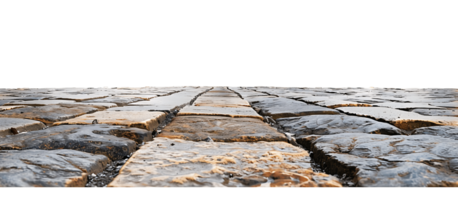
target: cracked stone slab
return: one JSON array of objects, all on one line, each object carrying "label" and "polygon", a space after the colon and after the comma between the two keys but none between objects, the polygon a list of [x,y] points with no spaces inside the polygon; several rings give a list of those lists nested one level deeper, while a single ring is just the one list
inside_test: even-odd
[{"label": "cracked stone slab", "polygon": [[247,101],[242,99],[238,97],[204,97],[200,96],[202,97],[197,98],[195,102],[194,101],[194,106],[204,106],[223,107],[250,107],[250,105]]},{"label": "cracked stone slab", "polygon": [[51,127],[47,129],[29,132],[7,137],[0,140],[0,150],[15,150],[38,149],[46,150],[63,149],[69,149],[81,151],[89,153],[101,154],[113,160],[117,160],[122,159],[134,152],[136,147],[136,142],[130,139],[133,139],[137,141],[149,141],[152,139],[151,132],[146,132],[140,129],[132,129],[130,130],[120,126],[100,125],[67,125]]},{"label": "cracked stone slab", "polygon": [[125,107],[120,107],[110,108],[106,110],[109,111],[148,111],[152,112],[156,111],[165,112],[172,112],[168,109],[161,109],[156,106],[123,106]]},{"label": "cracked stone slab", "polygon": [[162,112],[135,111],[100,111],[91,114],[87,114],[76,118],[54,123],[54,125],[67,125],[71,124],[80,125],[92,124],[96,119],[99,124],[124,125],[123,126],[140,128],[152,131],[156,130],[159,125],[166,120],[166,114]]},{"label": "cracked stone slab", "polygon": [[9,118],[0,118],[0,137],[3,141],[3,138],[10,135],[14,135],[16,134],[12,128],[16,129],[17,133],[21,134],[21,132],[27,132],[36,130],[40,130],[46,128],[46,125],[39,121],[25,119]]},{"label": "cracked stone slab", "polygon": [[21,108],[0,112],[0,117],[15,118],[22,118],[40,121],[50,126],[52,123],[69,119],[83,115],[89,113],[98,111],[98,109],[94,107],[90,106],[78,105],[49,105],[47,106],[29,107]]},{"label": "cracked stone slab", "polygon": [[261,186],[268,187],[314,187],[319,186],[342,187],[336,178],[326,174],[313,172],[310,165],[309,155],[306,151],[285,142],[259,142],[253,143],[237,142],[231,143],[209,142],[194,142],[176,139],[160,138],[155,138],[153,142],[149,142],[140,148],[126,163],[120,171],[119,175],[107,186],[112,187],[199,187],[257,187]]},{"label": "cracked stone slab", "polygon": [[284,98],[267,98],[255,103],[253,103],[253,107],[260,109],[260,114],[263,115],[270,116],[274,119],[282,118],[287,117],[304,116],[308,115],[339,114],[341,113],[333,109],[312,105],[302,102],[290,99]]},{"label": "cracked stone slab", "polygon": [[111,161],[106,157],[102,155],[95,155],[83,152],[72,150],[62,150],[18,150],[0,151],[0,170],[0,187],[84,187],[87,181],[87,176],[93,173],[100,173]]},{"label": "cracked stone slab", "polygon": [[277,123],[287,132],[295,134],[296,136],[305,135],[330,135],[342,133],[366,133],[375,134],[398,135],[402,135],[402,131],[399,129],[387,123],[380,122],[367,118],[354,116],[340,115],[312,115],[310,116],[295,117],[287,118],[283,118],[277,119]]},{"label": "cracked stone slab", "polygon": [[134,98],[127,97],[111,96],[109,97],[98,99],[83,101],[86,103],[113,103],[117,105],[118,106],[125,106],[128,104],[140,101],[144,100],[143,99],[134,97]]},{"label": "cracked stone slab", "polygon": [[27,106],[21,106],[23,105],[19,106],[0,106],[0,111],[13,110],[11,109],[23,108]]},{"label": "cracked stone slab", "polygon": [[451,139],[458,140],[458,127],[450,126],[430,126],[432,127],[427,127],[419,128],[415,129],[412,133],[412,135],[431,135],[438,136]]},{"label": "cracked stone slab", "polygon": [[72,102],[68,103],[61,103],[57,105],[62,105],[66,106],[70,105],[82,105],[91,106],[96,108],[101,111],[106,109],[109,108],[117,107],[117,105],[113,103],[98,103],[80,102]]},{"label": "cracked stone slab", "polygon": [[373,106],[380,107],[385,107],[399,109],[414,109],[418,108],[431,109],[439,109],[442,107],[432,106],[426,103],[405,103],[391,102],[387,102],[385,103],[380,103],[372,104]]},{"label": "cracked stone slab", "polygon": [[406,130],[412,130],[416,128],[431,126],[441,125],[458,126],[458,117],[430,116],[424,116],[417,113],[398,110],[397,109],[380,107],[342,107],[336,109],[347,114],[355,115],[364,117],[368,117],[373,119],[381,121],[388,122],[401,129]]},{"label": "cracked stone slab", "polygon": [[191,95],[191,96],[183,94],[177,93],[172,95],[154,98],[148,101],[142,101],[134,103],[129,104],[128,106],[155,106],[157,111],[158,110],[165,110],[169,111],[178,110],[178,109],[190,104],[193,99],[197,94],[195,96]]},{"label": "cracked stone slab", "polygon": [[458,117],[458,109],[444,109],[446,110],[440,109],[415,109],[411,111],[422,115],[431,116],[443,116]]},{"label": "cracked stone slab", "polygon": [[13,105],[18,105],[35,106],[44,106],[48,105],[65,104],[70,104],[75,102],[76,101],[64,100],[34,100],[32,101],[16,101],[5,104],[3,105],[15,106]]},{"label": "cracked stone slab", "polygon": [[287,137],[282,133],[277,132],[277,130],[257,119],[251,118],[237,118],[213,116],[176,116],[170,124],[166,126],[158,136],[159,137],[164,137],[172,139],[180,139],[196,141],[205,141],[209,137],[216,142],[247,142],[270,141],[288,141]]},{"label": "cracked stone slab", "polygon": [[4,100],[7,101],[5,100],[15,101],[24,100],[28,101],[33,100],[41,100],[47,98],[43,96],[38,96],[34,97],[28,96],[23,97],[23,96],[21,97],[9,96],[7,97],[0,97],[0,100]]},{"label": "cracked stone slab", "polygon": [[316,103],[317,105],[324,106],[330,108],[347,107],[369,107],[373,106],[369,104],[355,102],[351,101],[340,100],[336,99],[331,99],[327,100],[324,100]]},{"label": "cracked stone slab", "polygon": [[4,106],[2,105],[7,104],[14,101],[15,100],[0,100],[0,106]]},{"label": "cracked stone slab", "polygon": [[180,110],[180,112],[176,115],[180,116],[191,115],[199,115],[220,116],[227,116],[237,118],[241,117],[242,118],[256,118],[262,120],[264,118],[257,113],[251,108],[249,107],[221,107],[199,106],[187,106]]},{"label": "cracked stone slab", "polygon": [[437,186],[446,186],[458,182],[458,174],[453,170],[457,167],[455,163],[458,156],[458,141],[431,135],[391,136],[374,134],[354,133],[342,133],[342,134],[319,136],[310,136],[298,139],[297,142],[310,147],[314,161],[322,167],[328,173],[333,174],[344,175],[357,186],[368,187],[414,187]]}]

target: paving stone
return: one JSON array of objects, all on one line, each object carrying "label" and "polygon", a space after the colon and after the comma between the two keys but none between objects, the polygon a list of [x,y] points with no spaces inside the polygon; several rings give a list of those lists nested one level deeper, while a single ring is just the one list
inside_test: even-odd
[{"label": "paving stone", "polygon": [[19,106],[0,106],[0,111],[13,110],[11,109],[23,108],[27,106],[21,106],[23,105]]},{"label": "paving stone", "polygon": [[69,106],[76,105],[82,105],[91,106],[97,108],[99,110],[107,110],[105,109],[110,108],[117,107],[117,105],[113,103],[97,103],[79,102],[69,102],[71,103],[66,103],[56,104],[59,105]]},{"label": "paving stone", "polygon": [[69,119],[85,114],[98,111],[98,109],[94,107],[90,106],[78,105],[49,105],[47,106],[29,107],[21,108],[0,112],[0,117],[15,118],[19,118],[30,119],[40,121],[48,125],[50,125],[55,122]]},{"label": "paving stone", "polygon": [[74,103],[74,101],[66,100],[35,100],[33,101],[16,101],[5,104],[4,105],[12,106],[17,105],[38,106],[54,105],[61,104],[69,104]]},{"label": "paving stone", "polygon": [[77,101],[77,102],[90,100],[95,99],[104,98],[109,96],[110,95],[101,93],[93,94],[76,94],[58,93],[54,93],[49,96],[54,99],[71,100]]},{"label": "paving stone", "polygon": [[373,106],[369,104],[355,102],[351,101],[340,100],[336,99],[331,99],[322,101],[316,103],[317,105],[324,106],[329,108],[346,107],[369,107]]},{"label": "paving stone", "polygon": [[118,106],[125,106],[128,104],[144,100],[140,98],[121,97],[116,96],[112,96],[107,98],[97,99],[84,101],[82,102],[89,103],[114,103]]},{"label": "paving stone", "polygon": [[191,102],[198,94],[187,94],[183,93],[179,92],[181,93],[176,93],[169,96],[166,96],[154,98],[148,101],[142,101],[134,103],[129,104],[129,106],[155,106],[157,111],[158,110],[165,111],[169,111],[178,110],[183,107],[190,104]]},{"label": "paving stone", "polygon": [[458,101],[453,101],[455,102],[443,103],[430,103],[430,105],[435,106],[447,108],[458,108]]},{"label": "paving stone", "polygon": [[434,116],[424,116],[416,113],[398,110],[396,109],[380,107],[342,107],[336,109],[345,113],[360,116],[372,118],[381,121],[388,122],[401,129],[406,130],[412,130],[416,128],[423,127],[433,126],[438,125],[443,125],[458,126],[458,118],[454,117]]},{"label": "paving stone", "polygon": [[275,129],[264,123],[260,120],[252,118],[237,118],[213,116],[177,116],[173,121],[162,130],[158,137],[165,137],[173,139],[180,139],[196,141],[205,141],[209,137],[216,142],[246,142],[269,141],[288,141],[287,137],[282,133],[277,132]]},{"label": "paving stone", "polygon": [[36,130],[40,130],[46,128],[46,125],[39,121],[25,119],[7,118],[0,118],[0,138],[4,139],[3,138],[10,135],[14,135],[16,134],[14,130],[11,129],[13,128],[18,132],[16,133],[27,132]]},{"label": "paving stone", "polygon": [[134,98],[140,98],[144,100],[149,100],[151,99],[159,96],[163,94],[159,93],[157,94],[128,94],[116,95],[117,97]]},{"label": "paving stone", "polygon": [[222,107],[250,107],[250,104],[245,100],[241,99],[238,97],[198,97],[194,103],[194,106],[203,106]]},{"label": "paving stone", "polygon": [[412,135],[433,135],[451,139],[458,140],[458,127],[450,126],[430,126],[432,127],[427,127],[419,128],[415,129],[412,133]]},{"label": "paving stone", "polygon": [[7,104],[14,101],[15,100],[0,100],[0,106],[4,106],[2,105]]},{"label": "paving stone", "polygon": [[6,100],[4,101],[8,100],[12,101],[15,100],[13,101],[26,100],[28,101],[33,100],[40,100],[45,98],[47,98],[43,96],[35,97],[28,97],[30,96],[24,97],[9,96],[7,97],[0,97],[0,100]]},{"label": "paving stone", "polygon": [[97,155],[71,150],[20,150],[0,151],[0,180],[0,187],[84,187],[87,181],[87,176],[93,173],[100,173],[111,161],[106,157],[102,155]]},{"label": "paving stone", "polygon": [[120,107],[110,108],[106,110],[109,111],[148,111],[152,112],[156,111],[167,112],[172,112],[168,109],[164,109],[160,110],[159,108],[159,111],[157,106],[123,106],[125,107]]},{"label": "paving stone", "polygon": [[152,131],[156,130],[159,125],[165,121],[166,113],[161,112],[135,111],[101,111],[90,114],[86,114],[76,118],[60,122],[53,123],[56,125],[79,124],[79,125],[92,124],[95,119],[100,124],[123,125],[123,126],[140,128]]},{"label": "paving stone", "polygon": [[180,110],[180,111],[177,116],[192,115],[201,115],[222,116],[227,116],[236,118],[240,117],[245,118],[256,118],[262,120],[264,118],[257,113],[251,108],[249,107],[220,107],[200,106],[187,106]]},{"label": "paving stone", "polygon": [[248,101],[251,104],[257,103],[263,101],[264,99],[271,98],[279,98],[276,96],[253,96],[251,97],[245,97],[244,99]]},{"label": "paving stone", "polygon": [[443,116],[458,117],[458,109],[438,109],[415,109],[411,111],[422,115],[431,116]]},{"label": "paving stone", "polygon": [[309,116],[295,117],[287,118],[283,118],[277,119],[277,123],[287,132],[294,134],[297,136],[304,135],[330,135],[342,133],[368,133],[375,134],[398,135],[402,134],[401,130],[387,123],[380,122],[367,118],[354,116],[338,115],[313,115]]},{"label": "paving stone", "polygon": [[418,108],[435,109],[439,109],[442,107],[433,106],[429,105],[426,103],[407,103],[389,102],[385,102],[387,103],[382,103],[372,104],[373,106],[380,107],[386,107],[398,109],[413,109]]},{"label": "paving stone", "polygon": [[339,112],[333,109],[312,105],[307,104],[303,102],[285,98],[267,98],[255,103],[253,103],[253,107],[260,109],[260,115],[270,116],[274,119],[282,118],[287,117],[301,116],[321,114],[340,114]]},{"label": "paving stone", "polygon": [[451,170],[454,166],[452,160],[458,158],[458,141],[431,135],[395,136],[380,135],[376,134],[352,133],[344,133],[340,134],[323,136],[311,136],[297,139],[298,143],[308,146],[313,153],[312,157],[316,163],[329,174],[336,174],[346,177],[357,186],[368,187],[409,187],[444,186],[458,182],[458,175]]},{"label": "paving stone", "polygon": [[235,91],[238,93],[244,98],[249,97],[264,96],[268,96],[267,94],[259,92],[249,91]]},{"label": "paving stone", "polygon": [[113,187],[144,187],[148,186],[163,187],[181,187],[204,186],[208,187],[241,186],[293,187],[302,186],[306,187],[321,186],[341,187],[341,185],[336,178],[322,173],[313,172],[308,157],[308,153],[304,150],[284,142],[263,142],[251,143],[239,142],[231,143],[209,142],[193,142],[176,139],[160,138],[155,138],[154,141],[148,143],[141,147],[126,163],[118,175],[108,186]]},{"label": "paving stone", "polygon": [[[147,141],[151,140],[151,132],[147,133],[139,129],[128,130],[123,127],[119,126],[102,125],[67,125],[50,127],[50,128],[42,130],[29,132],[7,137],[0,140],[0,150],[14,150],[37,149],[49,150],[58,149],[71,149],[91,153],[104,155],[113,160],[117,160],[125,158],[128,155],[135,151],[136,145],[135,141],[126,138],[131,138],[136,140]],[[118,138],[116,135],[123,136]]]},{"label": "paving stone", "polygon": [[233,97],[238,98],[240,97],[236,94],[232,92],[208,92],[204,94],[199,97],[210,97],[208,98],[217,97]]}]

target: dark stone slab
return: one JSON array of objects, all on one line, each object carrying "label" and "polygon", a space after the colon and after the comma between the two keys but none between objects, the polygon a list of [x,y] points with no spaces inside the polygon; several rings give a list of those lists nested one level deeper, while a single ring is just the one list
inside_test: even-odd
[{"label": "dark stone slab", "polygon": [[309,116],[295,117],[287,118],[283,118],[277,119],[277,123],[287,132],[295,134],[296,136],[305,135],[329,135],[343,133],[368,133],[375,134],[398,135],[402,134],[401,130],[387,123],[380,122],[367,118],[354,116],[338,115],[313,115]]},{"label": "dark stone slab", "polygon": [[138,98],[122,97],[112,96],[110,97],[103,98],[101,99],[97,99],[84,101],[82,102],[91,103],[114,103],[118,105],[116,106],[125,106],[131,103],[132,103],[144,100],[142,98]]},{"label": "dark stone slab", "polygon": [[458,117],[458,109],[422,109],[415,109],[411,111],[422,115],[429,116],[443,116]]},{"label": "dark stone slab", "polygon": [[323,114],[339,114],[341,113],[333,109],[312,105],[307,104],[303,102],[285,98],[267,98],[251,105],[254,107],[260,109],[260,114],[263,115],[270,116],[274,119],[289,117],[301,116]]},{"label": "dark stone slab", "polygon": [[7,104],[14,101],[15,100],[0,100],[0,106],[4,106],[2,105]]},{"label": "dark stone slab", "polygon": [[135,151],[136,143],[130,139],[113,136],[116,135],[124,136],[136,139],[138,141],[141,137],[146,140],[150,139],[151,137],[140,131],[133,130],[129,132],[125,131],[121,126],[100,125],[71,125],[55,126],[44,130],[34,131],[7,137],[0,140],[0,150],[13,150],[36,149],[50,150],[57,149],[72,149],[97,154],[101,154],[106,156],[113,160],[118,160],[123,158]]},{"label": "dark stone slab", "polygon": [[16,109],[0,112],[0,117],[15,118],[22,118],[35,120],[40,121],[46,124],[50,125],[55,122],[70,119],[81,115],[98,111],[98,109],[92,106],[78,105],[47,105],[49,106],[28,107]]},{"label": "dark stone slab", "polygon": [[455,162],[454,159],[458,158],[458,141],[431,135],[393,136],[359,133],[343,133],[341,134],[322,136],[311,136],[298,138],[297,142],[310,148],[313,153],[311,156],[317,164],[329,174],[336,174],[347,177],[348,180],[357,186],[368,187],[414,187],[437,186],[445,186],[458,182],[458,175],[452,170]]},{"label": "dark stone slab", "polygon": [[[46,128],[46,125],[39,121],[25,119],[9,118],[0,118],[0,138],[7,137],[5,136],[19,134],[22,132],[25,132],[39,130]],[[13,128],[14,130],[11,129]]]},{"label": "dark stone slab", "polygon": [[205,141],[209,137],[216,142],[246,142],[269,141],[288,141],[287,137],[283,134],[278,132],[273,128],[258,119],[250,118],[237,118],[214,116],[177,116],[172,122],[163,129],[161,134],[157,137],[165,137],[175,139],[180,139],[196,141]]},{"label": "dark stone slab", "polygon": [[87,176],[93,173],[100,173],[111,161],[106,157],[102,155],[96,155],[73,150],[61,150],[18,150],[0,151],[0,187],[84,187],[87,181]]},{"label": "dark stone slab", "polygon": [[458,140],[458,127],[450,126],[430,126],[432,127],[427,127],[419,128],[415,129],[412,133],[412,135],[433,135],[451,139]]}]

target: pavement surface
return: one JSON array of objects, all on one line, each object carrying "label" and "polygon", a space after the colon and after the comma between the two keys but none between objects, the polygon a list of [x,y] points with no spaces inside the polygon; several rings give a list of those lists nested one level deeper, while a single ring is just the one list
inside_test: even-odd
[{"label": "pavement surface", "polygon": [[7,187],[354,187],[458,187],[458,89],[345,88],[214,87],[200,87],[85,88],[0,89],[0,187]]}]

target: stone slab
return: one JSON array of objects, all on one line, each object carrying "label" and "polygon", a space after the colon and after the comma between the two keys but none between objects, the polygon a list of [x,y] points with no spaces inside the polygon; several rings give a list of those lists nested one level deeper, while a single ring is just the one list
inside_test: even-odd
[{"label": "stone slab", "polygon": [[58,105],[82,105],[91,106],[97,108],[99,110],[107,110],[105,109],[110,108],[117,107],[117,105],[113,103],[97,103],[81,102],[73,102],[69,103],[65,103],[57,104]]},{"label": "stone slab", "polygon": [[415,109],[411,111],[422,115],[431,116],[443,116],[458,117],[458,109],[444,109],[446,110],[440,109]]},{"label": "stone slab", "polygon": [[210,92],[206,93],[200,96],[201,97],[209,97],[207,98],[216,97],[233,97],[238,98],[240,97],[236,94],[231,92]]},{"label": "stone slab", "polygon": [[0,100],[0,106],[4,106],[2,105],[15,101],[13,100]]},{"label": "stone slab", "polygon": [[50,125],[55,122],[69,119],[89,113],[95,112],[99,109],[91,106],[77,105],[47,105],[49,106],[28,107],[11,110],[0,112],[0,117],[16,118],[20,118],[29,119],[40,121],[48,125]]},{"label": "stone slab", "polygon": [[216,142],[247,142],[270,141],[288,141],[287,137],[282,133],[277,132],[277,130],[257,119],[251,118],[237,118],[213,116],[176,116],[171,123],[166,126],[158,136],[159,137],[165,137],[173,139],[180,139],[196,141],[205,141],[209,137]]},{"label": "stone slab", "polygon": [[194,106],[187,106],[180,110],[180,111],[177,116],[192,115],[198,115],[219,116],[227,116],[237,118],[241,117],[244,118],[256,118],[262,120],[264,118],[257,113],[251,108],[249,107],[226,107]]},{"label": "stone slab", "polygon": [[135,98],[140,98],[144,100],[149,100],[151,99],[159,96],[163,94],[156,94],[129,94],[115,95],[118,97]]},{"label": "stone slab", "polygon": [[156,130],[161,123],[165,121],[166,113],[161,112],[135,111],[100,111],[95,113],[83,115],[79,117],[72,119],[60,122],[53,123],[56,125],[66,125],[73,124],[78,125],[92,124],[94,120],[97,120],[99,124],[124,125],[123,126],[140,128],[152,131]]},{"label": "stone slab", "polygon": [[[148,111],[152,112],[157,111],[166,112],[170,112],[171,110],[169,109],[159,107],[155,106],[125,106],[123,107],[116,107],[107,109],[107,111]],[[172,110],[173,111],[173,108]]]},{"label": "stone slab", "polygon": [[362,117],[342,115],[312,115],[310,116],[295,117],[287,118],[283,118],[277,119],[277,124],[281,126],[285,131],[296,135],[296,137],[302,135],[330,135],[342,133],[366,133],[375,134],[398,135],[402,134],[401,130],[387,123],[379,122],[368,118]]},{"label": "stone slab", "polygon": [[0,180],[0,187],[84,187],[87,181],[87,176],[93,173],[100,173],[111,161],[106,157],[102,155],[95,155],[83,152],[72,150],[23,150],[19,151],[15,150],[4,151],[0,151]]},{"label": "stone slab", "polygon": [[0,138],[3,138],[10,135],[15,135],[16,133],[12,130],[10,129],[12,128],[16,129],[19,134],[22,132],[27,132],[36,130],[40,130],[46,128],[46,125],[39,121],[25,119],[7,118],[0,118]]},{"label": "stone slab", "polygon": [[111,96],[109,97],[98,99],[84,101],[82,102],[89,103],[113,103],[117,105],[118,106],[125,106],[131,103],[132,103],[144,100],[140,98],[121,97],[115,96]]},{"label": "stone slab", "polygon": [[438,136],[451,139],[458,140],[458,127],[450,126],[430,126],[432,127],[427,127],[419,128],[415,129],[412,133],[412,135],[431,135]]},{"label": "stone slab", "polygon": [[458,101],[453,101],[455,102],[443,103],[430,103],[430,105],[439,107],[450,108],[458,108]]},{"label": "stone slab", "polygon": [[347,107],[369,107],[373,106],[369,104],[355,102],[351,101],[340,100],[336,99],[331,99],[327,100],[324,100],[316,103],[317,105],[324,106],[330,108]]},{"label": "stone slab", "polygon": [[[47,129],[37,131],[33,131],[4,138],[0,141],[0,150],[14,150],[37,149],[49,150],[58,149],[71,149],[89,153],[100,154],[108,157],[113,160],[117,160],[125,158],[128,155],[135,151],[136,145],[135,141],[126,138],[130,138],[145,141],[151,141],[151,132],[147,133],[141,130],[127,130],[123,127],[119,126],[99,125],[67,125],[51,127]],[[122,137],[117,137],[118,135]]]},{"label": "stone slab", "polygon": [[12,110],[13,109],[22,108],[27,107],[22,105],[20,106],[0,106],[0,111]]},{"label": "stone slab", "polygon": [[434,116],[425,116],[412,112],[403,111],[395,109],[390,108],[378,107],[342,107],[336,109],[347,114],[355,115],[359,116],[368,117],[379,121],[388,122],[401,129],[406,130],[412,130],[416,128],[423,127],[439,125],[443,125],[458,126],[458,118],[454,117]]},{"label": "stone slab", "polygon": [[297,142],[311,148],[313,160],[324,169],[326,173],[333,174],[344,175],[357,186],[366,187],[414,187],[437,186],[444,186],[458,182],[458,175],[453,169],[458,169],[458,165],[454,164],[458,157],[458,141],[431,135],[393,136],[359,133],[342,133],[342,134],[319,136],[310,136],[303,138],[297,139]]},{"label": "stone slab", "polygon": [[160,138],[155,138],[155,140],[144,145],[129,159],[120,171],[119,175],[107,186],[110,187],[192,187],[257,187],[261,186],[268,187],[295,187],[299,186],[308,187],[321,186],[340,187],[341,185],[336,178],[322,173],[313,172],[308,157],[308,153],[304,150],[284,142],[265,142],[249,143],[241,142],[231,143],[209,142],[194,142],[176,139]]},{"label": "stone slab", "polygon": [[250,107],[250,105],[247,101],[242,99],[238,97],[204,97],[200,96],[202,97],[197,98],[195,102],[194,101],[194,106],[204,106],[223,107],[240,107],[244,106],[246,107]]},{"label": "stone slab", "polygon": [[105,93],[89,94],[74,94],[58,93],[54,93],[49,96],[54,99],[69,100],[73,100],[78,102],[83,101],[108,97],[109,95]]},{"label": "stone slab", "polygon": [[432,106],[426,103],[405,103],[391,102],[387,102],[385,103],[380,103],[372,104],[373,106],[380,107],[385,107],[399,109],[414,109],[418,108],[431,109],[439,109],[442,107]]},{"label": "stone slab", "polygon": [[253,103],[253,107],[260,109],[260,115],[270,116],[274,119],[289,117],[301,116],[323,114],[339,114],[341,113],[333,109],[307,104],[303,102],[285,98],[267,98],[255,103]]},{"label": "stone slab", "polygon": [[16,101],[5,104],[3,105],[10,105],[8,106],[19,105],[36,106],[41,106],[52,105],[73,103],[75,101],[65,100],[34,100],[32,101]]}]

